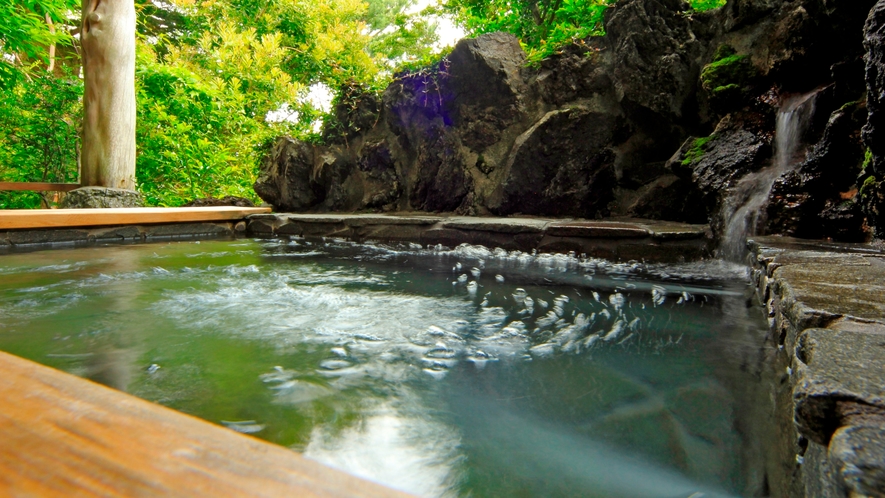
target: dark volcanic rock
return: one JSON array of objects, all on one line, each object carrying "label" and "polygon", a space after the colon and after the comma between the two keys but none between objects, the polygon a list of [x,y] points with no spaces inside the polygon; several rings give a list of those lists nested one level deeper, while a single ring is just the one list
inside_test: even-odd
[{"label": "dark volcanic rock", "polygon": [[745,26],[755,23],[772,14],[783,2],[782,0],[735,0],[727,3],[724,9],[727,25],[727,29],[739,29]]},{"label": "dark volcanic rock", "polygon": [[865,58],[866,72],[868,120],[863,129],[863,141],[871,153],[871,160],[862,179],[860,195],[864,211],[874,226],[875,235],[880,238],[885,238],[885,0],[879,0],[869,14],[864,31],[864,46],[867,51]]},{"label": "dark volcanic rock", "polygon": [[226,196],[222,198],[199,198],[184,204],[183,207],[210,207],[225,206],[248,207],[255,207],[255,204],[250,200],[246,198],[235,196]]},{"label": "dark volcanic rock", "polygon": [[578,99],[589,98],[597,94],[613,92],[614,88],[612,80],[604,60],[604,48],[601,37],[590,39],[586,44],[580,45],[575,44],[567,46],[561,51],[540,62],[541,70],[534,77],[532,83],[543,98],[552,104],[559,105]]},{"label": "dark volcanic rock", "polygon": [[[479,151],[497,141],[497,132],[510,124],[520,114],[525,86],[522,70],[526,57],[516,38],[505,33],[493,33],[473,39],[460,40],[448,58],[448,71],[452,100],[449,104],[452,109],[453,125],[465,127],[463,137],[465,145]],[[485,122],[492,126],[484,126]]]},{"label": "dark volcanic rock", "polygon": [[398,76],[383,93],[382,100],[386,127],[397,137],[402,148],[413,152],[434,120],[450,127],[452,123],[451,113],[446,103],[452,101],[452,95],[446,83],[448,76],[446,69],[448,63],[444,60],[436,67]]},{"label": "dark volcanic rock", "polygon": [[[863,105],[845,103],[862,101],[861,26],[872,0],[729,0],[725,7],[698,14],[681,0],[620,0],[604,13],[605,35],[580,40],[533,67],[525,66],[526,56],[515,37],[497,32],[458,42],[452,53],[434,66],[397,75],[381,96],[352,85],[344,86],[324,134],[328,146],[310,145],[283,139],[266,159],[255,191],[278,210],[344,211],[365,210],[416,210],[507,215],[516,213],[592,217],[614,214],[693,222],[716,221],[725,194],[748,174],[770,165],[777,103],[820,86],[815,115],[803,141],[818,144],[797,173],[783,178],[776,188],[769,219],[769,231],[852,240],[862,237],[864,222],[885,208],[880,140],[868,137],[874,160],[856,187],[861,196],[853,200],[859,149],[856,129]],[[867,38],[870,86],[885,78],[877,74],[878,22],[873,14]],[[874,102],[868,133],[874,138],[877,106]]]},{"label": "dark volcanic rock", "polygon": [[493,196],[488,208],[497,214],[519,213],[541,215],[563,215],[572,214],[592,218],[608,215],[607,204],[611,201],[615,178],[613,169],[614,153],[609,147],[617,124],[614,116],[592,112],[585,108],[576,108],[550,112],[516,140],[507,163],[505,179]]},{"label": "dark volcanic rock", "polygon": [[805,160],[797,169],[778,179],[773,186],[767,210],[768,225],[767,232],[783,234],[806,238],[831,238],[848,241],[863,241],[866,237],[863,228],[864,219],[855,198],[857,193],[856,180],[864,158],[864,149],[860,136],[860,129],[866,118],[866,107],[859,103],[845,106],[831,115],[821,140],[811,148]]},{"label": "dark volcanic rock", "polygon": [[464,162],[457,143],[453,136],[440,126],[436,126],[428,130],[426,139],[418,148],[417,164],[418,170],[417,180],[411,194],[411,205],[418,209],[429,211],[452,211],[461,205],[469,189],[469,181],[464,169]]},{"label": "dark volcanic rock", "polygon": [[381,106],[381,97],[367,90],[361,85],[357,83],[348,83],[339,90],[339,96],[330,116],[323,122],[323,136],[326,141],[334,143],[345,143],[360,134],[369,130],[377,124],[380,118]]},{"label": "dark volcanic rock", "polygon": [[690,181],[671,175],[665,175],[660,177],[641,191],[637,199],[628,207],[627,212],[630,216],[641,218],[671,220],[683,220],[688,223],[703,224],[707,223],[709,215],[707,210],[702,208],[703,204],[702,194]]},{"label": "dark volcanic rock", "polygon": [[263,160],[258,178],[254,185],[255,191],[262,199],[271,204],[278,210],[289,211],[298,211],[311,208],[323,200],[324,193],[321,187],[313,178],[317,152],[313,146],[284,136],[277,142],[269,154]]},{"label": "dark volcanic rock", "polygon": [[382,208],[393,205],[402,195],[402,183],[396,169],[396,165],[391,152],[387,143],[383,141],[378,143],[368,143],[364,145],[357,163],[358,169],[365,174],[365,187],[361,204],[368,208]]},{"label": "dark volcanic rock", "polygon": [[689,10],[689,6],[681,0],[636,0],[621,3],[615,8],[606,11],[605,27],[607,34],[607,43],[613,52],[613,59],[611,69],[618,94],[627,102],[646,108],[662,116],[678,121],[687,114],[686,106],[692,103],[700,69],[700,60],[705,48],[692,31],[691,22],[684,12]]},{"label": "dark volcanic rock", "polygon": [[689,138],[670,162],[671,170],[683,179],[690,180],[702,194],[705,208],[711,212],[716,210],[722,194],[740,178],[769,164],[772,152],[771,137],[766,135],[759,127],[758,121],[764,121],[763,117],[752,115],[730,115],[723,119],[712,135],[704,139]]}]

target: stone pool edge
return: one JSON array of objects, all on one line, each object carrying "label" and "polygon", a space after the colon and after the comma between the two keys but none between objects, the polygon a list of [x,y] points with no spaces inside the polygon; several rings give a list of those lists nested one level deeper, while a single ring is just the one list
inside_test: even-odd
[{"label": "stone pool edge", "polygon": [[425,246],[439,244],[452,247],[465,243],[509,250],[583,254],[587,256],[621,261],[636,260],[655,262],[677,262],[697,260],[711,256],[713,238],[709,226],[637,219],[577,220],[571,219],[471,217],[421,214],[398,215],[346,214],[308,214],[274,213],[250,215],[247,219],[247,234],[259,237],[323,237],[342,238],[359,242],[372,241],[387,243],[419,243]]},{"label": "stone pool edge", "polygon": [[784,481],[772,485],[788,494],[822,498],[874,496],[885,496],[885,253],[866,244],[832,244],[779,237],[757,237],[750,241],[748,261],[758,298],[768,312],[771,342],[778,348],[773,359],[776,366],[775,393],[778,410],[774,415],[785,434],[779,443],[781,468],[769,470],[769,475],[781,471]]},{"label": "stone pool edge", "polygon": [[712,255],[713,236],[708,226],[635,219],[582,220],[566,219],[469,217],[429,214],[392,215],[259,213],[228,220],[188,222],[138,223],[136,218],[129,224],[101,226],[60,226],[19,229],[6,229],[0,222],[0,253],[50,248],[59,246],[203,239],[238,236],[273,237],[290,236],[344,238],[358,242],[373,241],[385,243],[416,243],[454,247],[462,243],[476,244],[513,250],[583,254],[587,256],[616,260],[637,260],[653,262],[679,262],[703,259]]}]

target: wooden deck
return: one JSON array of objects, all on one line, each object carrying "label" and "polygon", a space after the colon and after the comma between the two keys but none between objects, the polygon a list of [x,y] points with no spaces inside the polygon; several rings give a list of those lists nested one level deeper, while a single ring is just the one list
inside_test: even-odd
[{"label": "wooden deck", "polygon": [[400,492],[357,478],[306,459],[294,452],[50,368],[0,352],[0,496],[68,497],[79,496],[127,497],[160,496],[375,497],[408,496]]},{"label": "wooden deck", "polygon": [[60,228],[109,226],[199,222],[228,221],[240,220],[249,215],[272,212],[270,208],[259,207],[255,208],[229,207],[219,207],[155,208],[65,209],[5,210],[0,210],[0,230],[9,229]]}]

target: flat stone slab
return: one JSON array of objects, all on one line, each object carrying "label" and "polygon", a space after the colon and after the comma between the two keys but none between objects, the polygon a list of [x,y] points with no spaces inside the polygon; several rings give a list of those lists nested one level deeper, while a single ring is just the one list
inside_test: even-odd
[{"label": "flat stone slab", "polygon": [[792,303],[796,320],[801,320],[799,314],[819,311],[836,318],[844,316],[885,323],[885,254],[870,245],[856,245],[839,250],[838,246],[822,245],[815,250],[807,241],[798,242],[792,239],[761,237],[754,240],[757,262],[766,266],[770,278],[776,279],[783,288],[783,293]]},{"label": "flat stone slab", "polygon": [[351,226],[386,225],[433,225],[446,219],[442,217],[418,215],[410,216],[400,216],[365,214],[270,214],[264,215],[250,216],[250,219],[283,219],[294,222],[309,223],[339,223]]},{"label": "flat stone slab", "polygon": [[756,237],[750,244],[758,293],[769,308],[773,336],[779,346],[779,357],[785,358],[792,396],[791,417],[799,434],[810,441],[806,459],[797,454],[797,461],[807,463],[801,468],[808,496],[885,496],[885,252],[870,244],[839,244],[774,237]]},{"label": "flat stone slab", "polygon": [[640,225],[620,222],[590,221],[567,221],[565,222],[551,222],[547,228],[547,234],[554,236],[600,238],[644,238],[650,236],[651,232],[646,228]]},{"label": "flat stone slab", "polygon": [[0,253],[21,249],[25,250],[60,245],[85,245],[97,243],[132,242],[183,239],[212,238],[237,235],[246,231],[246,222],[222,222],[178,223],[142,225],[128,225],[105,227],[97,227],[42,229],[32,229],[0,231]]},{"label": "flat stone slab", "polygon": [[680,261],[698,259],[709,256],[712,237],[708,226],[644,220],[582,220],[562,219],[452,216],[421,213],[402,213],[386,215],[364,214],[301,214],[280,213],[251,215],[248,219],[248,233],[259,236],[289,236],[342,237],[359,241],[374,240],[385,242],[409,242],[452,246],[464,243],[503,248],[509,250],[556,252],[582,254],[589,256],[617,260]]},{"label": "flat stone slab", "polygon": [[794,372],[795,377],[794,399],[797,423],[804,434],[811,435],[819,444],[827,444],[836,428],[832,426],[832,419],[855,417],[862,419],[870,414],[875,418],[882,416],[881,422],[885,422],[885,383],[883,379],[885,364],[885,327],[873,327],[867,332],[847,331],[827,329],[809,329],[802,332],[799,337]]},{"label": "flat stone slab", "polygon": [[477,217],[453,217],[444,219],[442,222],[443,227],[448,228],[516,234],[519,233],[543,233],[552,223],[548,220],[528,218],[499,218]]}]

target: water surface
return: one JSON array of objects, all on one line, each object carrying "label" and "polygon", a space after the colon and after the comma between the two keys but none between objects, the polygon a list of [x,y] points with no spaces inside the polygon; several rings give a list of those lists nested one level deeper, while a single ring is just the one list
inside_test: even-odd
[{"label": "water surface", "polygon": [[67,249],[0,256],[0,348],[296,450],[324,463],[424,496],[517,496],[682,497],[752,495],[764,487],[752,409],[760,374],[759,349],[763,327],[757,308],[747,308],[745,268],[718,262],[672,265],[617,264],[567,255],[535,255],[463,245],[457,248],[367,245],[294,239],[185,242]]}]

